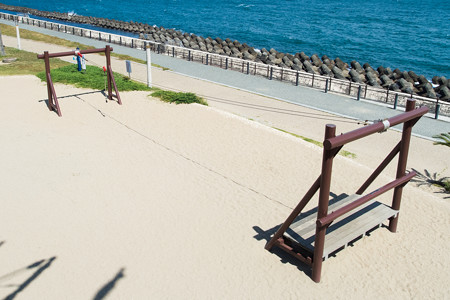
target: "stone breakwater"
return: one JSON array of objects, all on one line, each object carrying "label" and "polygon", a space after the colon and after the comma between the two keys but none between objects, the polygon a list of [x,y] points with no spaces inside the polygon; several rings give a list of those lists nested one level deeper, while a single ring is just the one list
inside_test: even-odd
[{"label": "stone breakwater", "polygon": [[268,50],[264,48],[260,50],[235,40],[227,39],[204,37],[176,30],[131,21],[127,22],[87,16],[73,15],[66,13],[40,11],[35,9],[0,4],[0,9],[30,14],[51,19],[87,24],[100,27],[130,32],[138,34],[141,39],[163,44],[177,46],[262,63],[269,65],[326,76],[333,78],[350,81],[396,92],[402,92],[445,101],[450,101],[450,80],[442,76],[434,76],[431,83],[423,75],[419,75],[412,71],[403,71],[380,66],[376,69],[367,63],[361,65],[358,61],[353,61],[349,64],[343,61],[339,57],[332,59],[325,55],[319,57],[316,53],[309,57],[303,52],[292,54],[279,52],[272,48]]}]

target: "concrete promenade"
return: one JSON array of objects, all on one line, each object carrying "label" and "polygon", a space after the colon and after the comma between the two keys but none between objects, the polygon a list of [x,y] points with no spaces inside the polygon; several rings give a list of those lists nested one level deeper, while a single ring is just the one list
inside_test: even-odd
[{"label": "concrete promenade", "polygon": [[[248,75],[237,72],[204,65],[162,55],[152,53],[152,62],[168,68],[173,72],[196,78],[213,82],[223,85],[273,98],[287,102],[357,120],[377,120],[397,115],[401,110],[396,111],[391,107],[387,107],[380,103],[369,101],[358,101],[354,98],[336,94],[328,93],[307,87],[295,86],[291,84],[256,76]],[[450,125],[449,118],[444,117],[440,120],[434,120],[434,114],[430,113],[416,124],[414,128],[414,135],[430,138],[434,135],[445,132],[450,132]],[[104,47],[106,42],[72,35],[20,23],[20,28],[30,30],[96,47]],[[146,59],[145,51],[112,44],[115,53],[124,54],[144,60]],[[0,20],[3,24],[14,25],[11,21]]]}]

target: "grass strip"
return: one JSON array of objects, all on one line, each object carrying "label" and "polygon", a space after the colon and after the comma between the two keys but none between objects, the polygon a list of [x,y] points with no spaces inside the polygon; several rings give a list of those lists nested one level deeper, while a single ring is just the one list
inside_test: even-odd
[{"label": "grass strip", "polygon": [[[65,84],[70,84],[80,88],[89,88],[97,90],[101,90],[105,89],[105,86],[107,75],[102,69],[95,66],[86,66],[86,70],[79,72],[76,64],[71,64],[60,68],[51,70],[51,74],[53,82],[57,82]],[[143,84],[132,80],[127,77],[115,72],[113,72],[116,84],[119,91],[148,91],[152,89]],[[46,81],[45,70],[35,75],[43,81]]]},{"label": "grass strip", "polygon": [[[67,47],[73,49],[80,48],[80,50],[94,49],[95,47],[79,43],[74,42],[56,37],[32,31],[24,29],[20,29],[20,38],[27,39],[47,43]],[[112,52],[111,56],[115,57],[121,60],[128,60],[143,64],[146,64],[146,61],[127,55]],[[16,37],[16,31],[15,27],[3,24],[0,24],[0,27],[2,34],[13,37]],[[163,67],[157,64],[152,64],[153,67],[161,68],[163,70],[169,70],[169,68]],[[104,55],[104,53],[99,53],[100,55]]]},{"label": "grass strip", "polygon": [[171,103],[182,104],[198,103],[203,105],[208,106],[208,104],[206,100],[201,97],[200,97],[193,93],[177,92],[161,90],[158,89],[151,94],[152,97],[156,97],[161,99],[162,101]]},{"label": "grass strip", "polygon": [[[13,48],[9,47],[5,47],[5,51],[6,55],[1,57],[0,60],[7,58],[17,58],[16,62],[0,65],[0,76],[17,75],[35,75],[44,70],[45,70],[45,65],[44,60],[36,58],[36,54],[31,52],[23,51]],[[57,68],[65,66],[71,64],[56,58],[51,58],[50,60],[51,66]]]},{"label": "grass strip", "polygon": [[[275,129],[301,139],[305,141],[313,144],[322,148],[323,148],[323,144],[321,142],[293,133],[289,132],[279,128],[273,127]],[[345,150],[342,150],[338,153],[343,156],[354,159],[356,158],[356,154]]]}]

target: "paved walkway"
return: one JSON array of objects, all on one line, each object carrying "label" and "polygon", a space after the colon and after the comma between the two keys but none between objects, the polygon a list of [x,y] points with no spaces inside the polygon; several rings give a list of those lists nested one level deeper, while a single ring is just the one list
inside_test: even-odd
[{"label": "paved walkway", "polygon": [[[354,98],[324,92],[306,87],[296,86],[290,84],[255,76],[251,76],[237,72],[204,65],[162,55],[152,53],[152,62],[171,69],[171,71],[196,78],[213,82],[273,98],[311,108],[359,120],[378,120],[398,114],[399,112],[381,104],[368,101],[358,101]],[[422,118],[415,126],[413,131],[415,135],[430,138],[434,135],[444,132],[450,132],[450,122],[433,119],[434,114],[429,114],[427,118]],[[105,42],[63,33],[32,26],[21,24],[21,28],[38,32],[97,47],[104,47]],[[113,45],[114,52],[129,55],[144,60],[146,59],[145,51],[117,45]],[[0,20],[3,24],[14,25],[12,21]]]}]

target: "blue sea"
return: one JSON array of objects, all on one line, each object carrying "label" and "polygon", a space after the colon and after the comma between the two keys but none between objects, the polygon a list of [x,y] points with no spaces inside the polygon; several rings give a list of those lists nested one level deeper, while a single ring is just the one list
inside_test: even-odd
[{"label": "blue sea", "polygon": [[154,0],[150,1],[126,0],[48,0],[44,1],[28,0],[0,0],[4,4],[28,7],[46,11],[73,12],[80,15],[102,17],[119,20],[141,22],[175,29],[207,37],[230,38],[257,48],[273,48],[280,52],[293,53],[304,51],[308,56],[317,53],[320,57],[325,54],[332,59],[339,57],[346,62],[356,60],[362,64],[367,62],[375,68],[381,65],[385,67],[398,68],[403,71],[411,70],[430,79],[436,75],[450,77],[450,0],[439,1],[435,0],[362,0],[358,1],[350,0],[257,0],[226,0]]}]

